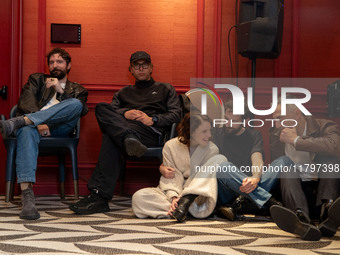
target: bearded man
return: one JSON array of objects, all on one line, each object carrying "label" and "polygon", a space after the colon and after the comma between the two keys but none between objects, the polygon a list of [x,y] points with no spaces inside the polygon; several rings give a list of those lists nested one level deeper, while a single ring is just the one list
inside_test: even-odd
[{"label": "bearded man", "polygon": [[27,82],[24,86],[18,102],[18,106],[17,117],[5,121],[1,121],[0,128],[2,135],[4,139],[12,135],[17,136],[16,161],[16,166],[17,180],[20,185],[22,193],[22,210],[20,214],[20,219],[33,220],[40,218],[40,215],[36,208],[35,204],[34,193],[32,187],[36,180],[35,175],[37,167],[37,160],[39,151],[38,147],[41,137],[53,136],[54,137],[67,137],[72,133],[77,123],[79,118],[87,114],[88,110],[86,103],[88,94],[87,90],[78,83],[70,82],[67,77],[71,67],[71,55],[63,49],[56,48],[47,54],[47,62],[50,74],[36,73],[30,75]]}]

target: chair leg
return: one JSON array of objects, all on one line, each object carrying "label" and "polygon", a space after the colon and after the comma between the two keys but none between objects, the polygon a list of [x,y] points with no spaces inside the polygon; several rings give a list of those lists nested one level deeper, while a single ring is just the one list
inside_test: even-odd
[{"label": "chair leg", "polygon": [[60,196],[63,201],[65,198],[65,183],[64,182],[60,182],[60,191],[61,195]]},{"label": "chair leg", "polygon": [[121,159],[123,160],[122,165],[122,167],[120,175],[120,183],[119,181],[120,188],[119,195],[122,196],[124,195],[124,184],[126,169],[126,161],[125,159]]},{"label": "chair leg", "polygon": [[121,179],[120,182],[120,193],[119,191],[120,196],[123,196],[124,192],[124,180]]},{"label": "chair leg", "polygon": [[13,186],[14,186],[12,182],[10,181],[6,181],[6,185],[5,198],[5,202],[7,202],[7,203],[11,201],[12,201],[13,189],[12,185]]},{"label": "chair leg", "polygon": [[[14,197],[15,182],[12,182],[10,188],[10,201],[13,201]],[[20,189],[20,184],[19,187]]]},{"label": "chair leg", "polygon": [[73,146],[68,149],[70,149],[72,165],[72,172],[74,183],[74,191],[75,199],[78,200],[79,200],[79,196],[78,179],[78,170],[77,153],[77,148],[75,145],[73,148]]},{"label": "chair leg", "polygon": [[16,177],[15,161],[16,155],[16,141],[10,140],[8,142],[6,146],[7,152],[6,171],[6,186],[5,197],[5,201],[8,202],[13,200],[14,193],[14,189]]},{"label": "chair leg", "polygon": [[79,200],[79,191],[78,184],[78,180],[74,180],[74,189],[75,199],[78,200]]},{"label": "chair leg", "polygon": [[60,187],[61,199],[65,199],[65,156],[64,154],[60,154],[59,157],[59,169],[60,183]]}]

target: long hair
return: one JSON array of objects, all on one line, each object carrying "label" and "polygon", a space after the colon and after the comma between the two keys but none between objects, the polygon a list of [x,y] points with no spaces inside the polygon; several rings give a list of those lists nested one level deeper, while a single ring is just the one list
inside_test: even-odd
[{"label": "long hair", "polygon": [[178,138],[180,142],[188,146],[189,148],[190,144],[190,133],[192,133],[205,121],[209,122],[210,123],[211,121],[207,115],[202,115],[198,112],[190,112],[186,114],[185,115],[177,127]]}]

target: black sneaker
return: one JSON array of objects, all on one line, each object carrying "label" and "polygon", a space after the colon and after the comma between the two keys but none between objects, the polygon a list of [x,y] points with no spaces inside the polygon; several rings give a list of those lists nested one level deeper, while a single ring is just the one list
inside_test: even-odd
[{"label": "black sneaker", "polygon": [[316,241],[320,240],[321,236],[320,230],[313,225],[308,223],[309,219],[307,215],[302,216],[283,206],[273,205],[270,209],[271,215],[273,220],[277,225],[281,229],[287,232],[295,234],[300,236],[303,240]]},{"label": "black sneaker", "polygon": [[70,210],[74,211],[76,214],[85,215],[97,213],[101,213],[110,211],[109,205],[108,204],[108,200],[107,200],[100,196],[96,191],[92,191],[90,195],[86,197],[75,203],[73,203],[69,205]]}]

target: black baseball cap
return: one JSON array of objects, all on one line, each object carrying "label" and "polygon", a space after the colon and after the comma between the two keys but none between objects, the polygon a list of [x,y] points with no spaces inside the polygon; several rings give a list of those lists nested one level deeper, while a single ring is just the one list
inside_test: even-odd
[{"label": "black baseball cap", "polygon": [[151,58],[149,54],[144,51],[138,51],[134,53],[133,53],[130,58],[130,63],[136,62],[136,61],[140,60],[144,60],[151,63]]}]

